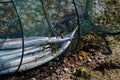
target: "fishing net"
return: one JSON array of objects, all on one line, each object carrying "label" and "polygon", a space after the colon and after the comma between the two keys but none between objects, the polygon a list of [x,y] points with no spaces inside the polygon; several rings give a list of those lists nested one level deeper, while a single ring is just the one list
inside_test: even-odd
[{"label": "fishing net", "polygon": [[[51,0],[47,1],[43,0],[44,1],[37,0],[33,1],[29,0],[19,0],[21,1],[15,0],[13,1],[18,13],[20,13],[17,15],[15,11],[15,9],[12,3],[8,0],[9,3],[3,0],[3,3],[1,3],[1,38],[3,37],[3,38],[7,36],[8,38],[12,38],[21,37],[21,35],[20,24],[21,23],[23,30],[24,37],[37,36],[57,36],[61,34],[66,34],[73,31],[73,30],[77,25],[76,16],[74,6],[72,2],[73,1],[49,1]],[[18,16],[19,15],[20,19],[20,23],[18,17]],[[3,30],[5,31],[2,32],[2,30]],[[70,5],[72,6],[69,6]]]},{"label": "fishing net", "polygon": [[[33,1],[29,0],[23,0],[17,1],[19,0],[13,0],[14,3],[18,13],[19,13],[21,23],[23,30],[24,35],[25,37],[34,36],[56,36],[61,33],[66,34],[73,30],[77,24],[76,14],[75,7],[73,3],[73,0],[47,0],[49,1],[43,0],[44,1],[38,0]],[[106,1],[102,0],[98,1],[99,0],[92,1],[94,0],[75,0],[78,11],[79,17],[81,24],[81,34],[83,34],[93,29],[105,31],[105,30],[111,32],[118,32],[120,31],[119,22],[119,4],[120,4],[119,1],[116,0],[112,2],[111,3],[115,4],[113,8],[111,9],[112,8],[107,8],[110,6],[110,1]],[[0,37],[3,38],[7,38],[5,37],[12,38],[21,37],[21,34],[20,23],[14,7],[10,0],[1,0],[0,9]],[[118,11],[114,11],[117,9],[118,9]],[[107,6],[105,5],[108,4]],[[118,7],[114,7],[117,6],[118,6]]]},{"label": "fishing net", "polygon": [[[110,11],[110,16],[108,15],[109,13],[107,13],[110,9],[104,4],[108,4],[108,6],[110,2],[109,1],[103,2],[105,0],[0,0],[0,51],[2,51],[2,48],[1,48],[4,44],[6,42],[13,39],[19,39],[21,42],[21,46],[22,52],[20,65],[22,64],[23,54],[24,56],[24,51],[25,45],[24,47],[24,42],[26,39],[37,39],[37,37],[62,37],[62,38],[73,31],[78,27],[78,28],[75,35],[73,36],[76,38],[75,41],[73,41],[71,45],[77,46],[76,45],[78,44],[80,36],[85,34],[89,32],[89,31],[93,31],[93,30],[99,33],[108,34],[119,33],[120,31],[120,17],[119,12],[114,11],[114,9],[111,13]],[[115,5],[119,6],[120,2],[116,2]],[[108,21],[110,20],[111,22]],[[114,0],[116,1],[118,0]]]},{"label": "fishing net", "polygon": [[[17,71],[19,70],[22,64],[22,62],[24,62],[24,54],[26,54],[27,50],[32,50],[34,46],[35,49],[33,50],[36,50],[37,47],[42,46],[44,49],[47,43],[43,43],[42,45],[39,45],[40,42],[39,41],[35,44],[34,42],[35,42],[40,39],[42,40],[47,38],[45,38],[45,37],[49,38],[54,37],[58,38],[59,37],[62,39],[64,39],[64,37],[71,34],[78,26],[78,18],[76,15],[76,11],[75,6],[71,0],[63,0],[65,1],[57,0],[1,0],[0,3],[0,50],[1,54],[0,56],[8,55],[8,53],[13,53],[11,54],[17,53],[15,54],[23,53],[19,56],[21,56],[21,58],[19,58],[19,65],[9,63],[8,61],[12,59],[6,59],[2,57],[1,59],[2,63],[0,63],[0,65],[5,65],[4,62],[6,61],[10,64],[5,64],[9,66],[14,65],[13,68],[14,69]],[[51,45],[50,43],[51,48],[53,48],[52,52],[54,51],[55,53],[56,48],[62,47],[61,46],[61,44],[54,44],[54,39]],[[30,46],[30,44],[34,44],[35,45]],[[36,52],[34,52],[34,55],[36,55]],[[16,59],[18,58],[16,57],[12,57]],[[16,65],[18,68],[14,68]],[[5,68],[4,66],[3,71]],[[28,41],[28,43],[25,42]],[[41,38],[44,37],[43,39]],[[15,46],[10,46],[13,45]],[[2,72],[1,69],[0,71]],[[25,64],[27,64],[26,62]],[[31,40],[31,43],[30,42]],[[35,47],[36,45],[36,48]]]}]

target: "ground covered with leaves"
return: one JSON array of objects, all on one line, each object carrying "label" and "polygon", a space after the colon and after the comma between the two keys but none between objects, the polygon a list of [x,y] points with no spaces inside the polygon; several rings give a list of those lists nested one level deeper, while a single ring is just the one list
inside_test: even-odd
[{"label": "ground covered with leaves", "polygon": [[0,79],[3,80],[120,80],[120,42],[119,35],[113,36],[104,36],[106,37],[97,34],[93,32],[91,32],[81,37],[81,41],[79,45],[75,50],[69,51],[69,50],[65,52],[61,55],[53,60],[43,65],[31,70],[15,74],[0,76]]}]

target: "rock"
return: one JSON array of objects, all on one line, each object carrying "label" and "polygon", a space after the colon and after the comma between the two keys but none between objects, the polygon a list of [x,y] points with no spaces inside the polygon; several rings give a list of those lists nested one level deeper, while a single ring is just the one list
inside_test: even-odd
[{"label": "rock", "polygon": [[61,69],[59,67],[55,72],[58,74],[60,71],[61,73]]},{"label": "rock", "polygon": [[87,62],[91,62],[93,60],[89,58],[88,57]]},{"label": "rock", "polygon": [[62,79],[62,75],[57,76],[61,79]]},{"label": "rock", "polygon": [[53,70],[53,67],[50,67],[50,70]]},{"label": "rock", "polygon": [[91,53],[95,53],[97,51],[94,49],[89,49],[90,54]]},{"label": "rock", "polygon": [[104,12],[106,7],[104,3],[103,2],[99,0],[95,0],[94,3],[94,14],[95,12],[97,16],[101,16]]},{"label": "rock", "polygon": [[51,65],[52,65],[52,62],[48,63]]},{"label": "rock", "polygon": [[68,73],[70,72],[68,68],[64,68],[64,70],[67,74]]},{"label": "rock", "polygon": [[36,78],[29,78],[31,79],[27,79],[30,80],[36,80]]},{"label": "rock", "polygon": [[73,67],[70,68],[70,73],[76,73],[76,69]]},{"label": "rock", "polygon": [[68,61],[69,63],[68,58],[64,58],[64,63],[68,63]]},{"label": "rock", "polygon": [[57,56],[56,60],[59,61],[59,58]]},{"label": "rock", "polygon": [[62,76],[63,75],[66,73],[63,71],[60,72]]},{"label": "rock", "polygon": [[80,60],[78,61],[80,61],[84,60],[83,59],[80,55],[78,59]]}]

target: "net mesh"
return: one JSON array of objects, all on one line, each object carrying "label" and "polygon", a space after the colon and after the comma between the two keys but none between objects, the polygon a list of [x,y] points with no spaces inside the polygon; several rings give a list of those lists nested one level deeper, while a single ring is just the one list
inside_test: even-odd
[{"label": "net mesh", "polygon": [[[77,26],[76,14],[74,5],[72,0],[49,0],[48,1],[44,0],[42,4],[41,0],[33,0],[35,1],[29,0],[23,0],[17,1],[19,0],[14,0],[15,5],[18,11],[22,22],[24,35],[25,37],[32,36],[51,36],[52,34],[57,35],[65,33],[63,34],[65,34],[73,30],[75,26]],[[86,33],[94,29],[101,31],[116,32],[120,32],[119,17],[120,19],[119,10],[115,12],[115,9],[119,8],[119,0],[117,3],[117,0],[110,3],[110,1],[99,0],[92,1],[94,0],[76,0],[76,4],[78,9],[80,21],[81,21],[81,35]],[[13,6],[10,2],[10,0],[2,0],[0,6],[1,11],[0,12],[0,36],[1,38],[8,37],[20,37],[20,31],[18,19]],[[110,5],[115,6],[111,9]],[[47,21],[46,19],[47,17]]]}]

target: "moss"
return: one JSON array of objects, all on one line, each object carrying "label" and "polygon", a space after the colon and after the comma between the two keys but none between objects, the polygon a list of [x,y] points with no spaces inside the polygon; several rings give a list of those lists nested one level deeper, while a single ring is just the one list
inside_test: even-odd
[{"label": "moss", "polygon": [[84,67],[79,67],[79,68],[76,75],[78,77],[90,78],[91,76],[92,75],[88,72],[87,71]]}]

